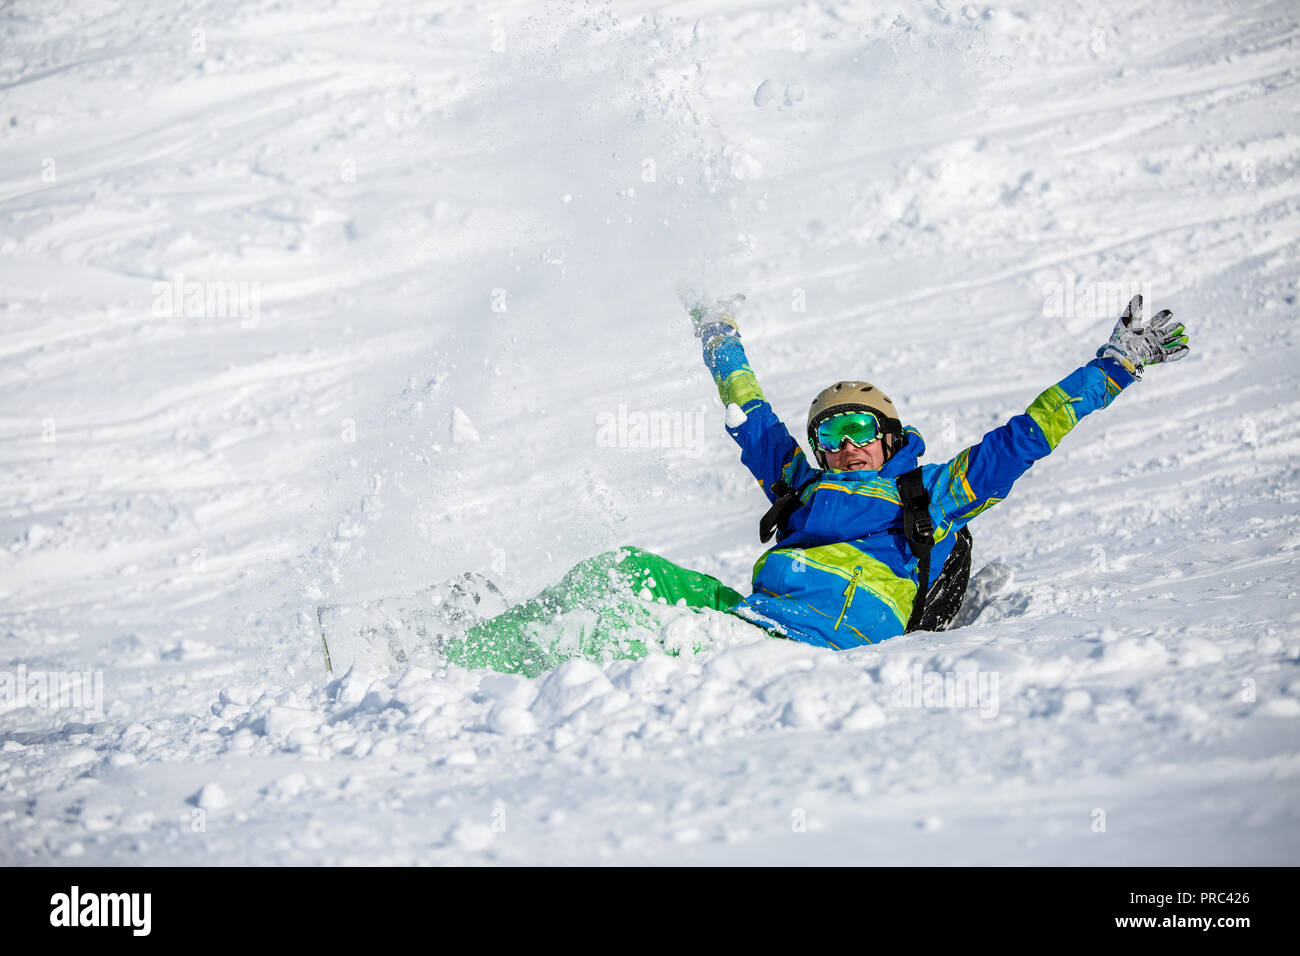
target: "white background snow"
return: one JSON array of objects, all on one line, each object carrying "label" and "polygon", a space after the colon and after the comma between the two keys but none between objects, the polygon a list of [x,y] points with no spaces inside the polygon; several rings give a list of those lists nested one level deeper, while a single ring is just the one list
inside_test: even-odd
[{"label": "white background snow", "polygon": [[[1297,625],[1300,228],[1300,21],[1291,2],[734,2],[630,3],[106,2],[8,3],[0,17],[0,671],[11,677],[88,671],[103,680],[103,710],[10,698],[0,716],[0,863],[178,864],[323,863],[1300,863],[1300,629]],[[841,377],[880,383],[944,461],[1091,357],[1114,323],[1108,289],[1137,284],[1190,328],[1192,357],[1148,376],[1081,426],[974,525],[976,569],[996,558],[1015,569],[1014,585],[971,626],[839,654],[775,640],[727,617],[696,618],[707,651],[606,665],[574,661],[538,681],[456,670],[327,676],[313,625],[315,605],[413,589],[473,568],[522,600],[592,553],[633,543],[746,588],[765,499],[742,468],[672,283],[682,275],[749,296],[741,327],[759,382],[797,435],[810,396]],[[999,681],[996,715],[958,706],[905,706],[913,675],[970,670]],[[597,434],[618,411],[675,416],[689,430],[667,447],[620,447]],[[161,302],[159,282],[244,289],[243,301]]]}]

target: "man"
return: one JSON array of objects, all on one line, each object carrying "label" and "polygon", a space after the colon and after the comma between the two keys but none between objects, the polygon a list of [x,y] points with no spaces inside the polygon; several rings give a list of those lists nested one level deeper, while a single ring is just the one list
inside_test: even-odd
[{"label": "man", "polygon": [[[778,540],[754,565],[751,593],[745,597],[715,579],[634,547],[605,553],[578,564],[558,585],[451,640],[443,649],[446,661],[535,676],[573,655],[601,659],[642,656],[654,627],[653,604],[678,604],[733,613],[779,636],[837,650],[873,644],[903,634],[915,620],[923,569],[940,570],[965,524],[1007,496],[1016,480],[1035,462],[1050,453],[1083,416],[1107,406],[1149,366],[1184,358],[1189,339],[1167,309],[1142,325],[1142,296],[1134,297],[1095,358],[1040,394],[1027,409],[945,463],[918,465],[926,445],[916,428],[904,426],[895,405],[881,389],[865,382],[836,382],[813,399],[805,427],[813,463],[769,405],[748,363],[732,307],[743,295],[708,305],[699,296],[685,296],[686,305],[726,412],[726,428],[772,506],[761,525],[763,540],[775,533]],[[926,572],[927,590],[937,575]]]}]

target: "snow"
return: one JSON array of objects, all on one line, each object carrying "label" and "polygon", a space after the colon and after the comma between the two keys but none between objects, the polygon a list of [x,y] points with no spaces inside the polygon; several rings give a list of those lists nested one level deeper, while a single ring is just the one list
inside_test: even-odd
[{"label": "snow", "polygon": [[[1300,149],[1294,92],[1300,49],[1294,5],[1269,1],[1224,17],[1215,3],[956,5],[936,0],[767,4],[705,0],[650,7],[287,1],[266,9],[217,0],[204,8],[9,4],[0,74],[0,673],[46,679],[46,694],[0,710],[0,864],[170,865],[487,863],[1294,864],[1300,860],[1300,657],[1296,302],[1300,289]],[[765,504],[722,427],[744,424],[739,409],[722,409],[673,286],[680,275],[747,302],[738,319],[759,382],[797,437],[811,396],[830,381],[865,378],[882,385],[942,461],[1018,411],[1102,344],[1133,286],[1188,326],[1193,351],[1086,420],[973,526],[976,566],[1003,561],[1015,577],[971,625],[838,654],[765,636],[741,619],[663,607],[662,644],[641,661],[570,662],[535,680],[454,669],[324,671],[314,607],[402,593],[475,569],[521,600],[588,555],[632,543],[746,588]],[[699,421],[707,427],[660,429],[657,441],[599,441],[601,421],[634,415]]]}]

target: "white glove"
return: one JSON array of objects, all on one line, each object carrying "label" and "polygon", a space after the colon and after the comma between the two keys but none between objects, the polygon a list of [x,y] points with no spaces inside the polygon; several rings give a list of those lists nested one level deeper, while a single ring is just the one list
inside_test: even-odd
[{"label": "white glove", "polygon": [[1097,351],[1097,356],[1114,358],[1140,380],[1144,366],[1180,360],[1189,353],[1188,338],[1183,324],[1172,324],[1172,312],[1165,309],[1154,316],[1146,328],[1141,325],[1143,299],[1140,294],[1133,297],[1125,311],[1116,324],[1108,342]]},{"label": "white glove", "polygon": [[690,315],[695,333],[706,345],[719,336],[739,336],[739,329],[734,313],[739,305],[745,301],[745,296],[739,293],[711,302],[707,295],[696,289],[683,285],[678,285],[678,295]]}]

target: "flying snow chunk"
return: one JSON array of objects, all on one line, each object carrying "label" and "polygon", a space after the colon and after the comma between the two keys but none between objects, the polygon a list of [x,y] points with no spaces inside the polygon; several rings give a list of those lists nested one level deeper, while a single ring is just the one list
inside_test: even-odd
[{"label": "flying snow chunk", "polygon": [[776,96],[777,92],[776,85],[772,79],[765,79],[756,90],[754,96],[754,102],[756,106],[760,107],[764,106]]},{"label": "flying snow chunk", "polygon": [[675,291],[683,306],[689,311],[701,306],[706,306],[710,305],[708,295],[704,292],[697,281],[685,278],[678,278],[675,283]]},{"label": "flying snow chunk", "polygon": [[207,783],[197,793],[192,796],[190,802],[196,806],[207,810],[223,808],[229,804],[229,800],[223,789],[217,783]]},{"label": "flying snow chunk", "polygon": [[740,406],[735,403],[731,403],[726,406],[725,422],[726,426],[733,429],[741,426],[747,421],[747,417]]},{"label": "flying snow chunk", "polygon": [[479,443],[480,438],[469,418],[459,407],[453,407],[450,430],[451,442],[457,444]]}]

